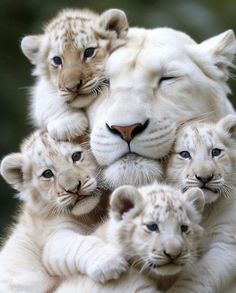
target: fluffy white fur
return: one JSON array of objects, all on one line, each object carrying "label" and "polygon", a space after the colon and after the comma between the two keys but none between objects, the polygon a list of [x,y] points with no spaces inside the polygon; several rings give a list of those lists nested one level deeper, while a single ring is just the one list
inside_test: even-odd
[{"label": "fluffy white fur", "polygon": [[33,122],[35,126],[46,129],[52,137],[61,140],[70,140],[83,134],[87,130],[88,122],[84,110],[97,96],[106,84],[106,79],[104,75],[104,67],[105,61],[110,53],[124,42],[128,27],[128,23],[124,12],[117,9],[111,9],[104,12],[101,16],[88,10],[67,9],[62,11],[53,19],[48,23],[42,35],[28,36],[24,37],[21,44],[22,50],[25,55],[35,66],[33,74],[38,79],[32,90],[32,96],[30,114]]},{"label": "fluffy white fur", "polygon": [[[232,115],[228,115],[216,124],[202,123],[185,126],[178,134],[174,149],[174,152],[170,159],[167,174],[170,182],[177,184],[180,188],[190,190],[194,187],[202,188],[204,192],[206,200],[206,205],[201,224],[205,229],[205,235],[201,247],[202,255],[193,272],[187,274],[178,280],[174,287],[167,292],[172,293],[211,293],[236,292],[236,187],[236,123],[236,116]],[[205,180],[199,180],[200,177]]]},{"label": "fluffy white fur", "polygon": [[[86,276],[79,275],[65,282],[58,288],[57,293],[64,293],[68,292],[73,293],[113,293],[135,292],[150,293],[159,292],[169,287],[184,270],[189,270],[194,262],[197,254],[197,249],[203,233],[202,229],[198,224],[201,218],[201,213],[204,207],[204,199],[203,192],[198,188],[188,191],[184,194],[173,188],[155,183],[138,189],[132,186],[123,186],[114,191],[111,197],[111,209],[109,219],[94,234],[107,243],[119,248],[131,265],[131,269],[126,273],[122,275],[120,279],[103,284],[99,284],[94,282]],[[188,225],[186,232],[181,231],[182,225]],[[150,230],[151,224],[157,226],[155,230]],[[171,259],[167,255],[171,255]]]},{"label": "fluffy white fur", "polygon": [[[88,113],[92,131],[91,136],[91,144],[92,150],[98,162],[104,169],[104,178],[108,185],[112,188],[128,183],[138,185],[150,183],[157,179],[161,173],[160,165],[158,160],[168,155],[173,143],[177,126],[182,122],[190,118],[203,115],[212,120],[216,120],[229,113],[235,113],[226,95],[230,92],[226,82],[229,76],[229,68],[233,66],[232,62],[236,49],[236,44],[233,31],[229,30],[217,36],[198,44],[184,33],[167,28],[147,29],[133,28],[129,31],[126,45],[118,49],[109,57],[106,67],[106,74],[110,79],[110,89],[93,104],[88,109]],[[122,127],[137,124],[145,126],[141,132],[133,137],[129,143],[120,137],[119,133],[109,130],[116,125]]]},{"label": "fluffy white fur", "polygon": [[[96,237],[87,235],[92,229],[88,222],[97,211],[93,209],[98,205],[100,198],[99,194],[96,190],[97,184],[96,176],[97,172],[95,163],[90,153],[79,145],[66,142],[56,142],[46,132],[36,131],[23,145],[20,153],[11,154],[5,157],[1,164],[1,173],[5,180],[21,193],[17,195],[24,203],[18,221],[0,253],[0,292],[9,293],[42,293],[49,292],[65,277],[80,272],[86,274],[94,280],[103,282],[116,277],[126,269],[126,262],[119,250]],[[88,219],[83,217],[89,214]]]}]

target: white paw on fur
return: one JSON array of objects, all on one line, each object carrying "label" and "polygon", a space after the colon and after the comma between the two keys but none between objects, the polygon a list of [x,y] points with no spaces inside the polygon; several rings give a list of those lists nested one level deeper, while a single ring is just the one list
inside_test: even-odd
[{"label": "white paw on fur", "polygon": [[83,114],[79,114],[73,117],[68,117],[68,119],[64,118],[60,120],[51,121],[47,126],[47,129],[50,136],[54,139],[61,141],[70,141],[81,135],[85,134],[86,131],[88,127],[88,121],[87,117]]},{"label": "white paw on fur", "polygon": [[91,266],[88,273],[89,277],[91,277],[94,281],[103,283],[109,280],[114,279],[118,279],[121,273],[125,272],[126,271],[128,267],[128,263],[127,262],[121,254],[119,250],[110,245],[106,245],[98,256],[95,261]]}]

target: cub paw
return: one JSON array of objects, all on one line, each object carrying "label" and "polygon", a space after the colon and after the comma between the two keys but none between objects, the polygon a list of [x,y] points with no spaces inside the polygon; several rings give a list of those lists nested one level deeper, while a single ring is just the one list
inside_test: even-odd
[{"label": "cub paw", "polygon": [[91,266],[90,270],[88,274],[94,281],[103,283],[109,280],[114,279],[118,279],[121,273],[125,272],[128,268],[128,264],[124,258],[121,254],[120,251],[109,245],[108,245],[102,249],[105,249],[99,255]]},{"label": "cub paw", "polygon": [[53,121],[48,124],[47,127],[48,132],[51,137],[56,140],[63,141],[70,141],[84,134],[85,134],[86,131],[88,127],[88,121],[86,117],[84,115],[80,118],[78,114],[77,119],[63,119],[60,121]]}]

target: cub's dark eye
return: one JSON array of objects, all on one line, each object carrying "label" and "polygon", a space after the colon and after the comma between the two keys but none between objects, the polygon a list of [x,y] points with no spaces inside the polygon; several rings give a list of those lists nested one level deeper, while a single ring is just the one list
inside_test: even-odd
[{"label": "cub's dark eye", "polygon": [[181,225],[180,229],[181,227],[181,232],[183,232],[183,233],[188,231],[188,228],[190,228],[186,225]]},{"label": "cub's dark eye", "polygon": [[42,174],[43,177],[48,179],[54,176],[53,172],[49,169],[45,170]]},{"label": "cub's dark eye", "polygon": [[73,162],[79,161],[81,158],[82,154],[83,153],[79,151],[77,152],[76,152],[72,154],[72,158]]},{"label": "cub's dark eye", "polygon": [[160,84],[164,81],[176,78],[173,76],[164,76],[160,78],[159,83]]},{"label": "cub's dark eye", "polygon": [[153,222],[149,223],[147,223],[146,226],[148,229],[149,230],[153,232],[154,231],[159,231],[159,229],[157,224]]},{"label": "cub's dark eye", "polygon": [[54,64],[59,65],[63,64],[62,63],[62,61],[61,57],[57,56],[54,56],[52,59],[54,63]]},{"label": "cub's dark eye", "polygon": [[216,149],[212,149],[212,157],[215,157],[220,155],[222,151],[221,149],[215,148]]},{"label": "cub's dark eye", "polygon": [[88,58],[93,56],[96,48],[94,47],[90,47],[86,49],[84,53],[84,58]]},{"label": "cub's dark eye", "polygon": [[187,151],[183,151],[179,153],[180,156],[185,159],[190,158],[191,158],[191,156],[189,152]]}]

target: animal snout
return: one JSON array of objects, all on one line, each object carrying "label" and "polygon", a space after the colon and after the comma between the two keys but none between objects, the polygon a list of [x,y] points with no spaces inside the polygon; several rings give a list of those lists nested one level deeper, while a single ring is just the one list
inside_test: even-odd
[{"label": "animal snout", "polygon": [[65,86],[65,90],[69,92],[74,93],[78,92],[80,88],[81,87],[83,82],[82,81],[81,79],[79,82],[80,83],[77,83]]},{"label": "animal snout", "polygon": [[109,131],[114,134],[119,136],[124,140],[129,143],[135,136],[141,133],[147,128],[149,121],[150,120],[146,120],[146,121],[144,124],[140,123],[134,123],[136,124],[122,126],[118,125],[113,125],[109,126],[107,123],[106,125]]},{"label": "animal snout", "polygon": [[198,181],[203,184],[205,184],[212,180],[214,176],[214,167],[212,163],[207,161],[205,162],[197,162],[195,166],[194,164],[193,172],[194,172],[193,174]]},{"label": "animal snout", "polygon": [[68,188],[64,188],[64,190],[68,193],[74,193],[74,194],[78,193],[78,192],[80,189],[82,184],[81,181],[78,181],[78,184],[72,187]]},{"label": "animal snout", "polygon": [[213,174],[203,175],[199,175],[195,174],[196,179],[202,183],[206,183],[212,180],[213,178]]},{"label": "animal snout", "polygon": [[175,260],[176,259],[181,255],[182,251],[181,248],[180,250],[170,251],[168,251],[164,250],[163,252],[165,256],[171,260]]},{"label": "animal snout", "polygon": [[171,260],[174,260],[181,256],[183,248],[182,246],[182,242],[180,240],[174,239],[168,239],[170,240],[166,243],[165,244],[163,248],[163,253],[166,257],[167,258]]},{"label": "animal snout", "polygon": [[70,93],[78,93],[81,88],[83,84],[83,81],[80,70],[74,69],[66,69],[61,73],[59,85],[60,89],[61,90],[66,91]]}]

